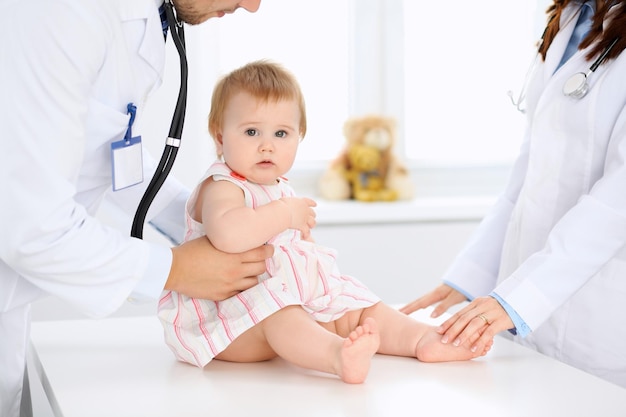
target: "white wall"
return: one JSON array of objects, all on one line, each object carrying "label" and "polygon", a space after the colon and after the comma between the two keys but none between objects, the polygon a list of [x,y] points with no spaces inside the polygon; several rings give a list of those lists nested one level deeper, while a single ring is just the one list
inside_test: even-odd
[{"label": "white wall", "polygon": [[440,283],[440,277],[476,226],[475,222],[443,222],[441,223],[410,223],[332,226],[321,227],[314,231],[316,241],[327,244],[337,249],[339,254],[338,263],[342,272],[357,278],[366,284],[386,302],[392,304],[404,303],[432,289]]}]

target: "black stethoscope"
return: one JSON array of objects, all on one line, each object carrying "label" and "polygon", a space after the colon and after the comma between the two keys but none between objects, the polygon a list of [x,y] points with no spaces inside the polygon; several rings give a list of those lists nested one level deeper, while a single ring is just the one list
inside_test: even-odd
[{"label": "black stethoscope", "polygon": [[187,96],[188,67],[186,58],[184,32],[183,23],[177,21],[171,0],[165,0],[164,7],[169,28],[171,34],[179,55],[180,63],[180,73],[181,79],[179,92],[176,104],[164,150],[156,170],[140,202],[134,217],[131,229],[131,236],[142,239],[143,235],[143,228],[146,216],[149,208],[172,168],[180,145],[185,115]]}]

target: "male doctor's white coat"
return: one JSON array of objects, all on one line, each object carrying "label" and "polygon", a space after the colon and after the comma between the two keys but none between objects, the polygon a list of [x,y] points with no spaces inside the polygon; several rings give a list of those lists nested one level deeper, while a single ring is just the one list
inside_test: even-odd
[{"label": "male doctor's white coat", "polygon": [[591,64],[583,58],[588,51],[579,51],[554,74],[577,20],[578,5],[563,12],[561,31],[554,40],[545,61],[536,69],[527,94],[527,129],[519,158],[516,162],[507,187],[443,279],[473,296],[482,296],[494,291],[520,315],[532,332],[525,338],[516,337],[517,341],[550,356],[620,385],[626,386],[626,53],[600,67],[589,78],[590,90],[583,99],[566,97],[562,90],[567,79],[577,72],[587,72]]},{"label": "male doctor's white coat", "polygon": [[[0,152],[0,321],[0,416],[18,416],[29,331],[29,304],[46,294],[56,295],[92,316],[104,316],[116,310],[128,297],[156,299],[161,293],[171,265],[171,251],[167,245],[160,246],[129,237],[129,233],[107,227],[92,217],[106,194],[119,206],[132,215],[154,170],[154,161],[144,155],[145,179],[143,185],[111,193],[110,144],[124,137],[128,124],[127,104],[133,102],[139,110],[133,134],[140,134],[141,111],[148,95],[160,85],[165,61],[165,46],[158,10],[159,0],[92,0],[86,1],[2,0],[2,10],[6,18],[0,28],[0,112],[3,148]],[[167,181],[150,211],[158,227],[173,234],[182,232],[182,217],[179,228],[164,214],[171,210],[182,214],[187,191],[174,181]]]}]

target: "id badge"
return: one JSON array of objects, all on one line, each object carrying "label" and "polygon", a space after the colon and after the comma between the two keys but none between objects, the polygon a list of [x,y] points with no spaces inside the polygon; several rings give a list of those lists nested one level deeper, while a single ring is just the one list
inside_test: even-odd
[{"label": "id badge", "polygon": [[111,144],[112,176],[112,181],[113,191],[117,191],[143,182],[143,172],[142,149],[141,136],[133,137],[128,140],[124,139]]},{"label": "id badge", "polygon": [[128,103],[127,109],[130,116],[127,130],[124,139],[111,144],[112,182],[113,191],[117,191],[143,182],[143,170],[142,151],[141,136],[132,137],[132,126],[134,122],[136,114],[136,106],[132,103]]}]

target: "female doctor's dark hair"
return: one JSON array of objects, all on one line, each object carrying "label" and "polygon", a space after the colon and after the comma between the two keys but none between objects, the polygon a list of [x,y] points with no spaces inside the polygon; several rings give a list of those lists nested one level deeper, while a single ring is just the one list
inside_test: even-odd
[{"label": "female doctor's dark hair", "polygon": [[[606,60],[610,60],[616,58],[626,47],[626,0],[596,0],[597,8],[589,34],[578,48],[583,49],[593,44],[593,46],[585,59],[590,61],[601,55],[615,39],[618,39],[617,44],[608,53]],[[548,19],[548,25],[541,44],[539,48],[539,52],[545,61],[547,51],[560,28],[559,26],[561,14],[564,8],[577,0],[554,0],[553,4],[547,9]],[[610,8],[611,10],[609,15],[611,20],[604,21]],[[604,23],[606,23],[606,27],[602,28]]]}]

